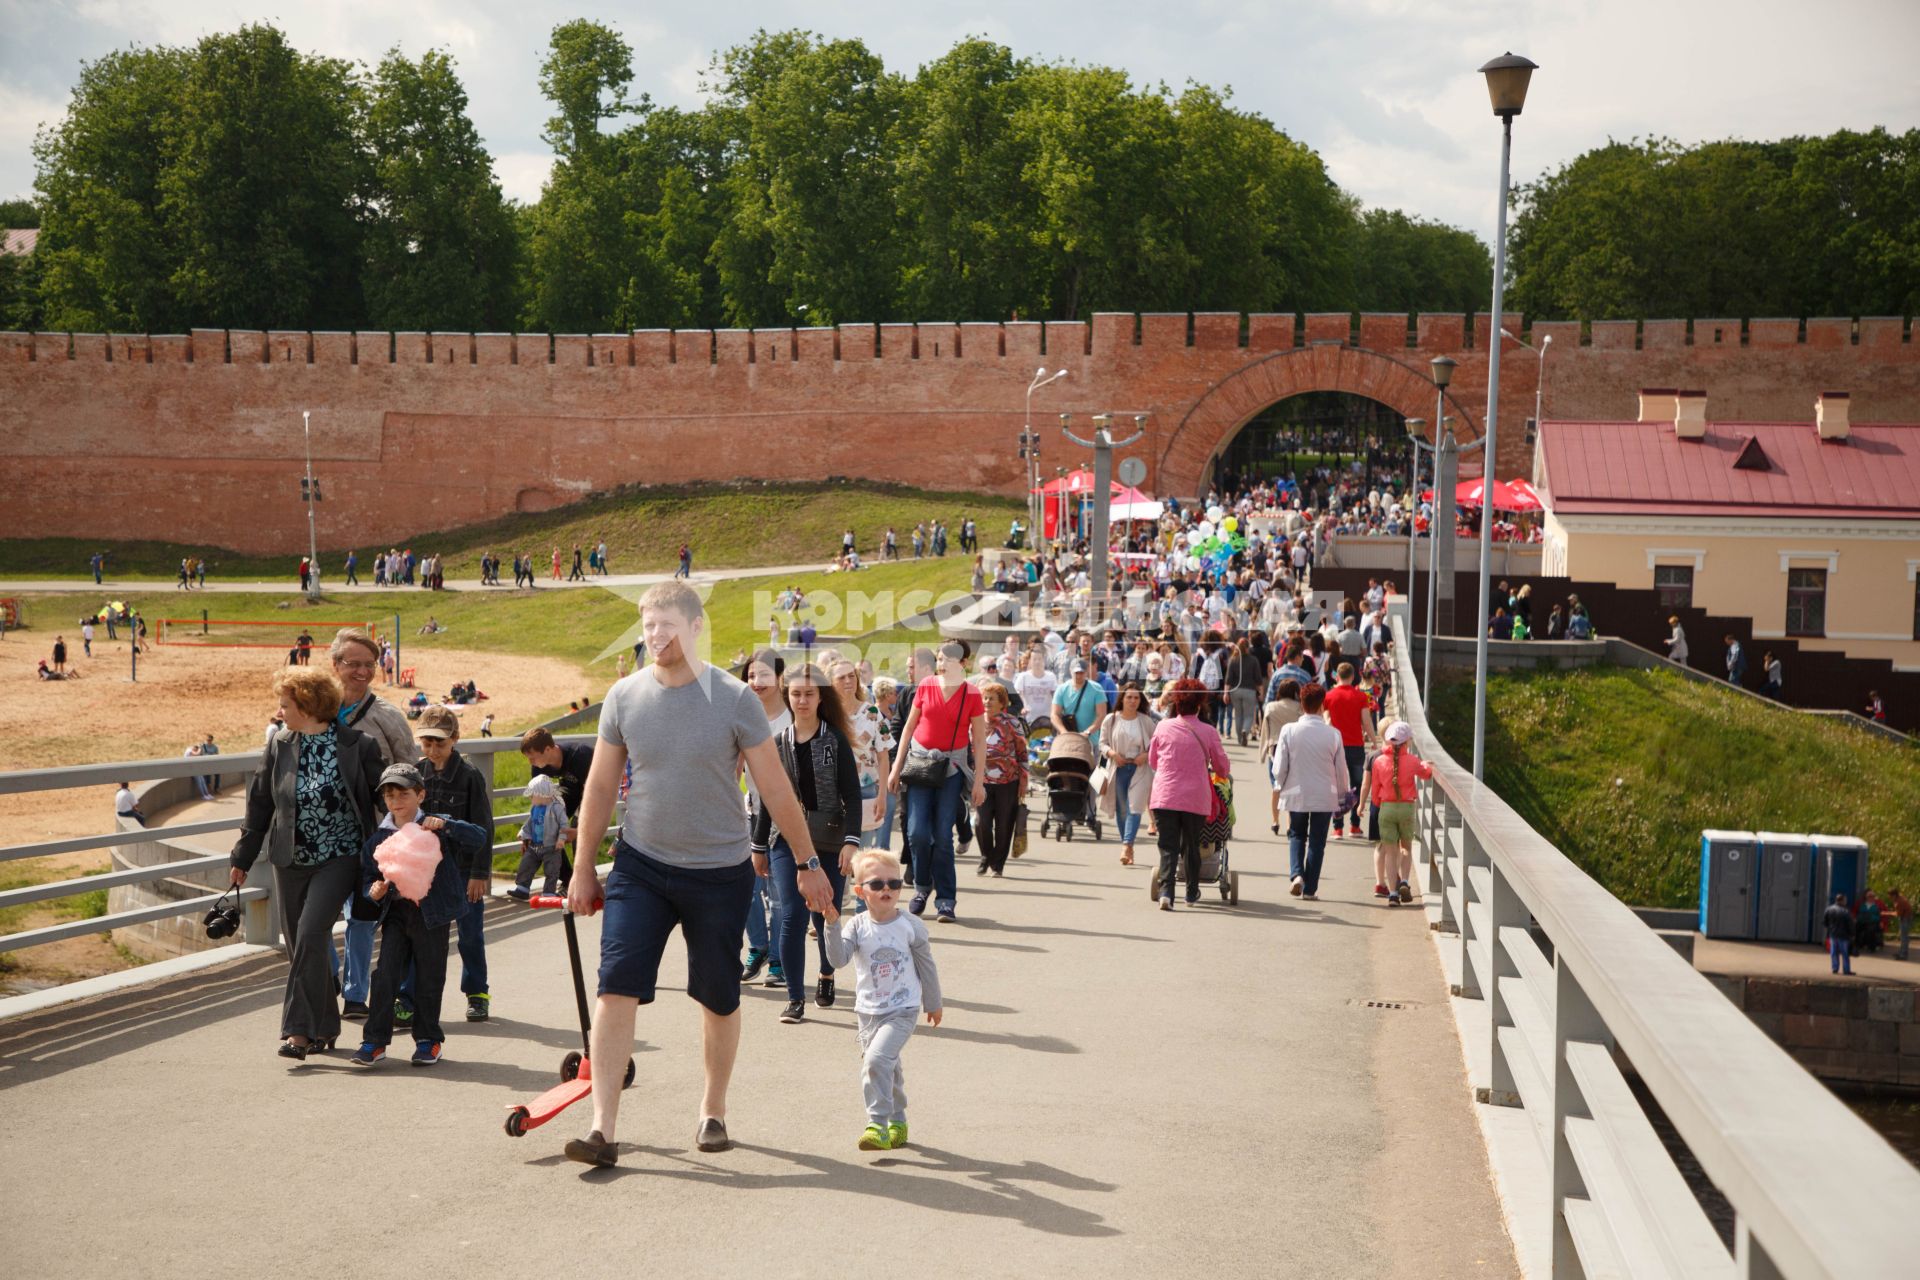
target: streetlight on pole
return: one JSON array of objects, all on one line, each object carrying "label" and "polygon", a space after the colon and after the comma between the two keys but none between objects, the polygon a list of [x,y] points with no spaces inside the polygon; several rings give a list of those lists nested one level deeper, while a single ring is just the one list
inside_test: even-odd
[{"label": "streetlight on pole", "polygon": [[317,599],[319,595],[319,569],[317,557],[317,538],[314,507],[320,495],[312,470],[310,412],[303,411],[303,434],[305,442],[305,475],[302,488],[302,497],[307,509],[310,540],[309,568],[307,578],[307,590],[310,598]]},{"label": "streetlight on pole", "polygon": [[1020,456],[1026,461],[1029,484],[1029,533],[1027,541],[1031,544],[1040,528],[1038,495],[1034,492],[1038,487],[1038,465],[1040,437],[1032,430],[1031,415],[1031,403],[1034,392],[1068,376],[1069,370],[1061,369],[1049,375],[1045,367],[1039,367],[1026,392],[1025,422],[1020,439]]},{"label": "streetlight on pole", "polygon": [[[1538,361],[1536,385],[1536,403],[1533,421],[1537,430],[1543,419],[1544,361],[1553,339],[1551,334],[1544,336],[1538,349],[1531,348]],[[1524,346],[1514,334],[1502,327],[1500,331],[1502,336]]]},{"label": "streetlight on pole", "polygon": [[[1424,450],[1434,455],[1434,510],[1429,529],[1429,581],[1426,628],[1421,683],[1423,701],[1431,697],[1432,643],[1437,626],[1439,586],[1442,579],[1441,548],[1443,540],[1449,545],[1446,574],[1451,577],[1452,567],[1453,502],[1449,500],[1442,505],[1442,491],[1451,488],[1457,455],[1478,450],[1484,442],[1477,441],[1461,449],[1453,433],[1455,419],[1450,415],[1442,415],[1431,446],[1419,437],[1426,425],[1422,419],[1409,419],[1407,426],[1417,453]],[[1452,361],[1447,361],[1450,377]],[[1445,524],[1441,526],[1443,508]]]},{"label": "streetlight on pole", "polygon": [[[1488,616],[1490,599],[1491,546],[1489,511],[1497,477],[1497,430],[1500,360],[1503,343],[1496,337],[1489,354],[1488,405],[1483,439],[1486,450],[1480,538],[1479,610],[1476,621],[1475,704],[1472,770],[1477,780],[1484,777],[1484,749],[1487,709]],[[1479,70],[1486,78],[1492,110],[1502,123],[1492,300],[1493,323],[1497,329],[1503,317],[1507,216],[1510,179],[1511,128],[1513,118],[1522,112],[1532,70],[1538,66],[1527,58],[1507,53],[1484,64]]]}]

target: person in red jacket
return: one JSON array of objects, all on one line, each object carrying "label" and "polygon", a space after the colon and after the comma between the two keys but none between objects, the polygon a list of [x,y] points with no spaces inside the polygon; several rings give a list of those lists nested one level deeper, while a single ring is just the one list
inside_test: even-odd
[{"label": "person in red jacket", "polygon": [[1344,661],[1336,670],[1336,685],[1327,693],[1324,712],[1329,723],[1340,732],[1349,780],[1348,806],[1334,815],[1332,834],[1334,838],[1343,838],[1346,826],[1351,823],[1356,839],[1365,834],[1358,813],[1358,795],[1366,758],[1366,744],[1374,731],[1374,720],[1368,695],[1356,685],[1354,666]]}]

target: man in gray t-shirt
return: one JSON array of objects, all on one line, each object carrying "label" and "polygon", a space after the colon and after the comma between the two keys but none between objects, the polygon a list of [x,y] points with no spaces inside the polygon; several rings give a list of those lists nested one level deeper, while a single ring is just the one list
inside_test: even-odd
[{"label": "man in gray t-shirt", "polygon": [[708,665],[695,682],[675,687],[664,686],[648,667],[621,680],[608,693],[600,718],[599,741],[626,749],[634,776],[620,833],[627,846],[676,868],[734,867],[748,859],[748,832],[734,765],[740,754],[770,739],[769,721],[757,696],[745,684],[719,668]]},{"label": "man in gray t-shirt", "polygon": [[[591,1031],[594,1129],[565,1147],[568,1158],[604,1167],[616,1163],[615,1124],[637,1006],[654,1000],[660,958],[673,928],[680,928],[688,957],[687,993],[702,1005],[705,1088],[696,1144],[701,1151],[722,1151],[731,1145],[725,1126],[726,1094],[740,1037],[740,947],[753,881],[744,804],[735,769],[742,758],[769,813],[794,846],[799,890],[808,907],[818,911],[830,901],[830,884],[808,839],[805,813],[779,760],[760,701],[743,683],[695,656],[706,621],[699,595],[683,581],[651,587],[640,601],[644,639],[654,663],[619,681],[607,695],[578,821],[580,855],[569,887],[568,910],[587,915],[604,901],[598,998]],[[619,783],[629,761],[633,768],[626,809],[603,894],[594,854],[609,823]]]}]

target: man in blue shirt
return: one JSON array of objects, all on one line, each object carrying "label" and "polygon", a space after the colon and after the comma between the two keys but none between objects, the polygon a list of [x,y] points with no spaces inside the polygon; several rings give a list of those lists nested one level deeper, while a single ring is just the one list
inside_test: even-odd
[{"label": "man in blue shirt", "polygon": [[1069,681],[1056,689],[1051,710],[1051,715],[1056,731],[1062,733],[1074,732],[1086,734],[1098,751],[1098,731],[1107,711],[1107,695],[1101,686],[1090,681],[1089,662],[1076,657],[1069,665]]}]

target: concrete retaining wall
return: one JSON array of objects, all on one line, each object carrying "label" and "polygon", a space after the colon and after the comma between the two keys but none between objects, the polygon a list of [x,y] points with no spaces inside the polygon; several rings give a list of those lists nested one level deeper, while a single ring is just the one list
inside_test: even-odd
[{"label": "concrete retaining wall", "polygon": [[1920,1020],[1917,1016],[1916,988],[1847,982],[1706,974],[1760,1028],[1810,1072],[1826,1081],[1920,1090]]}]

